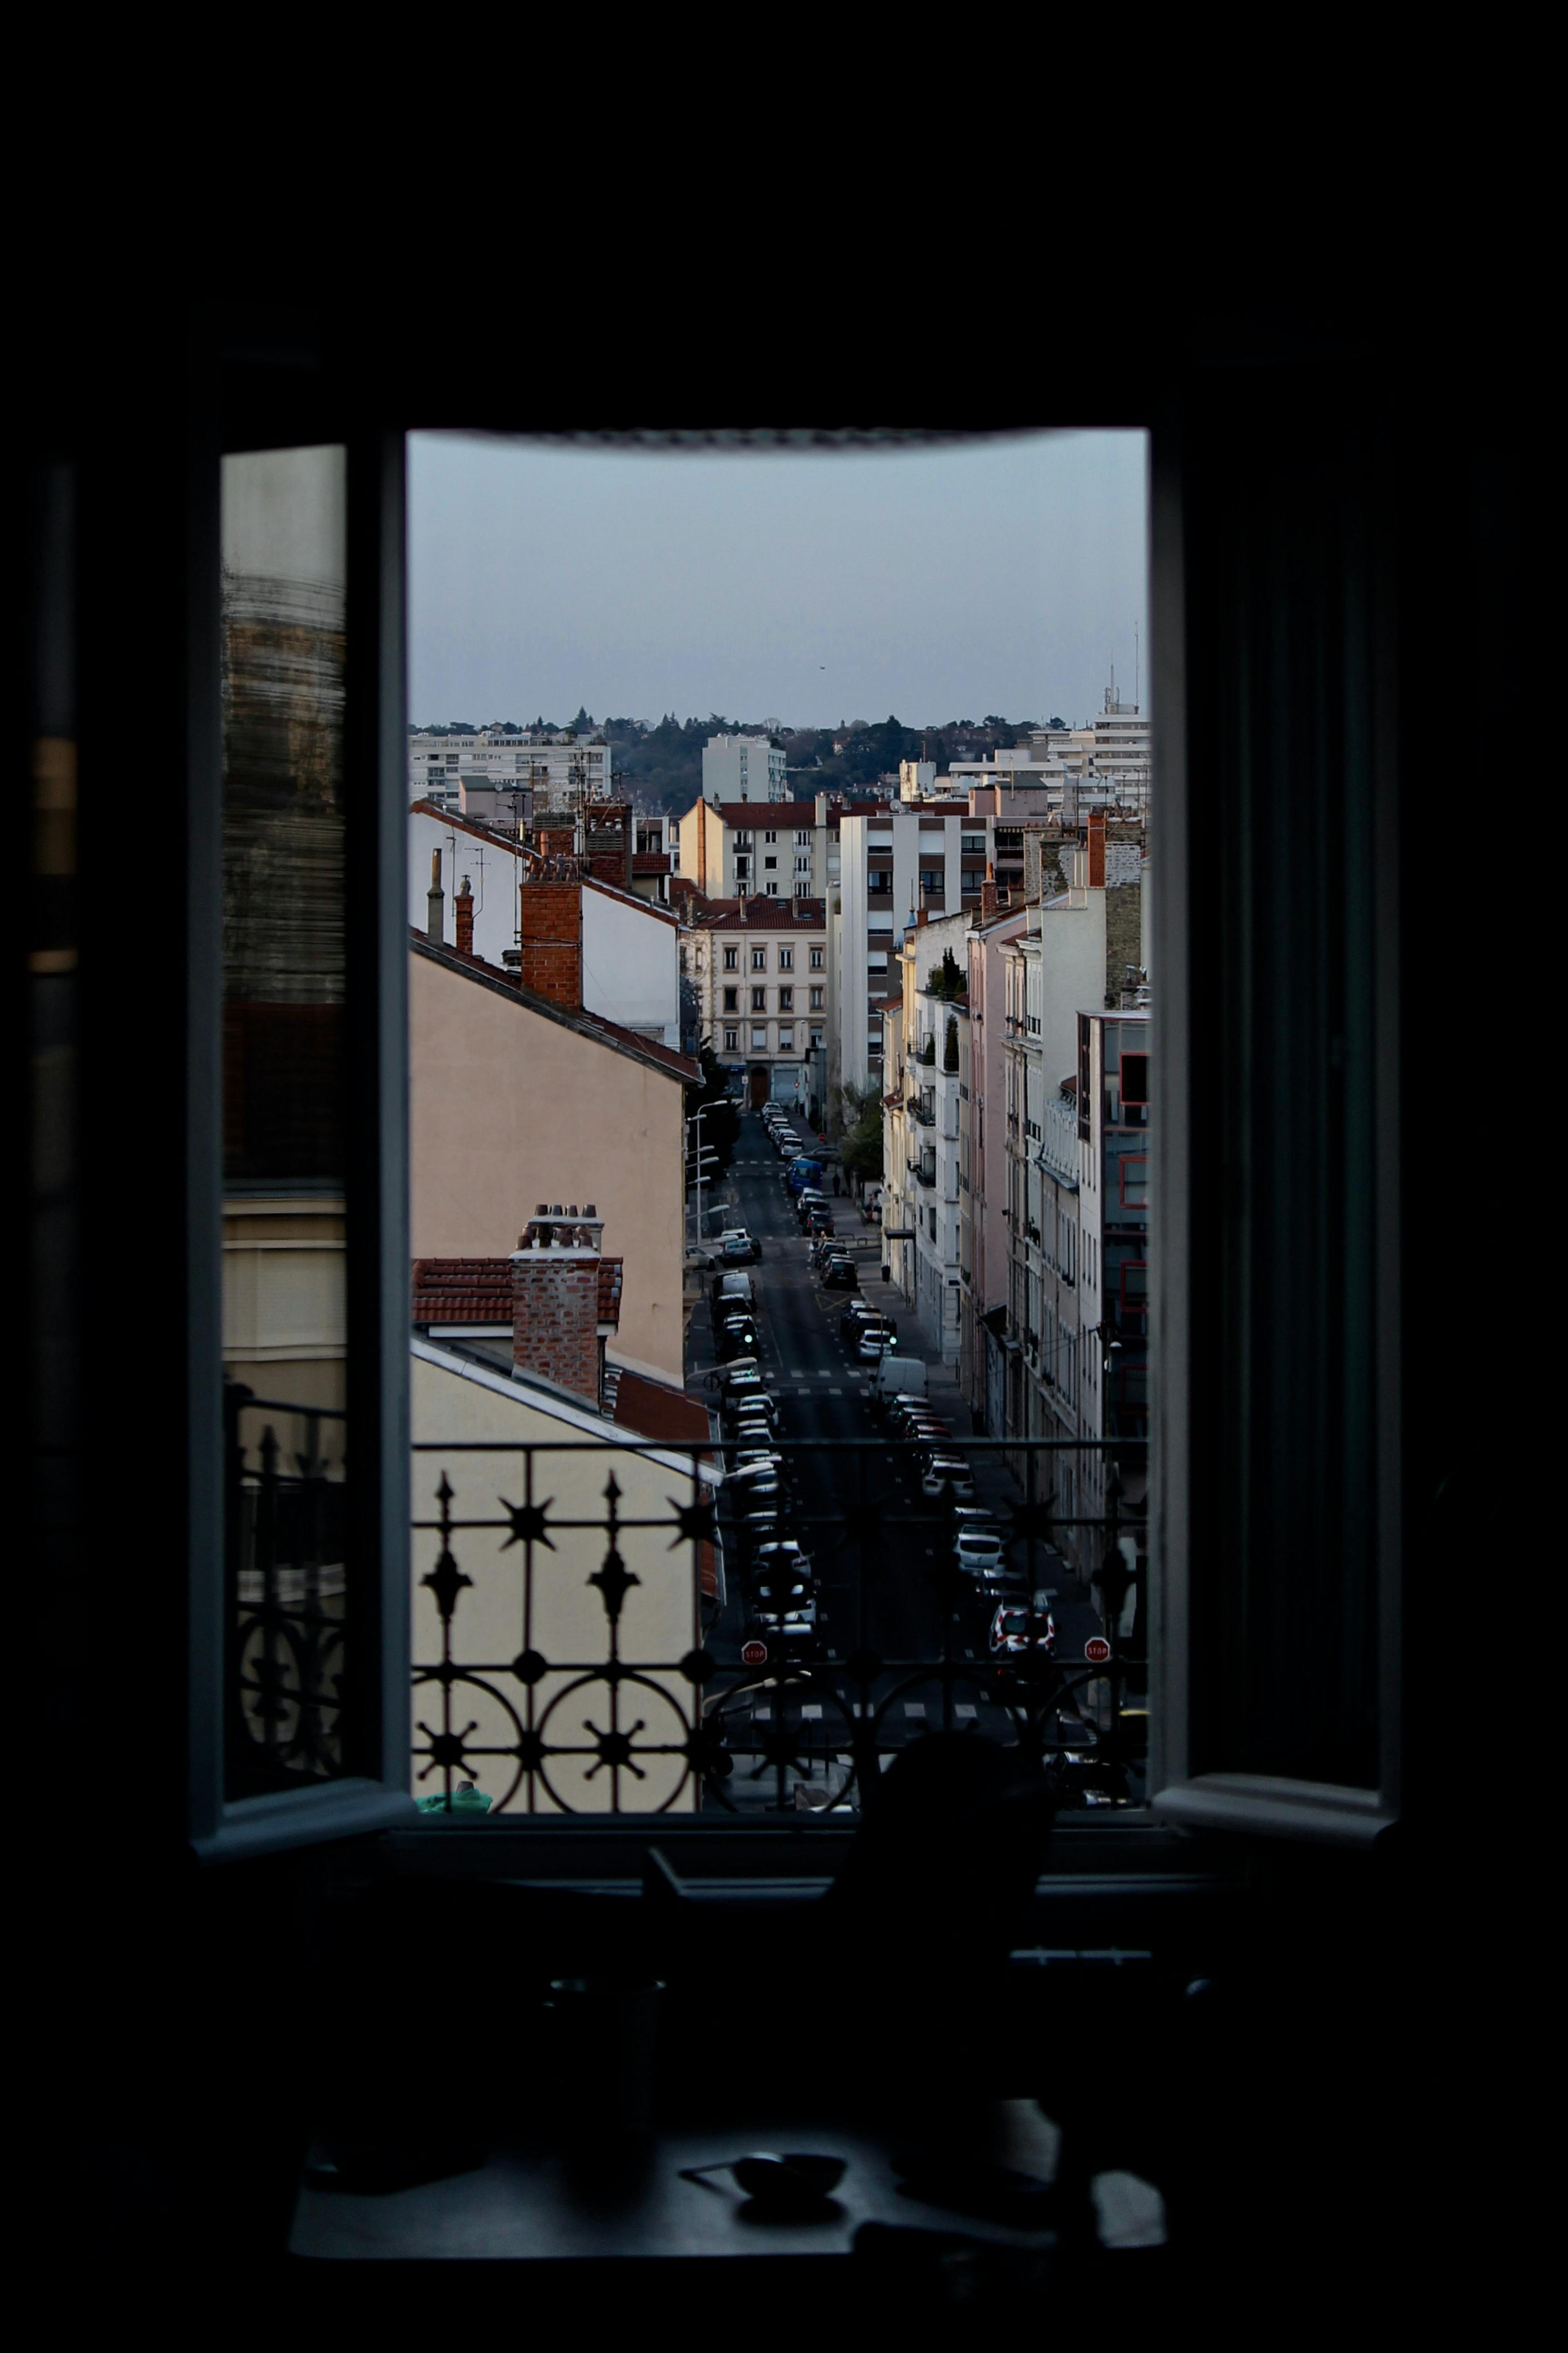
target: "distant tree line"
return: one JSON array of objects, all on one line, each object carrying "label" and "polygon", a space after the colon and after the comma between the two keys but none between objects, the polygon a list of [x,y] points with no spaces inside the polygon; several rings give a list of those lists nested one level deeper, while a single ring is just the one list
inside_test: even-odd
[{"label": "distant tree line", "polygon": [[[1027,742],[1033,721],[1010,722],[993,712],[982,720],[956,719],[931,726],[906,725],[892,715],[879,723],[851,721],[836,729],[787,730],[771,738],[785,750],[791,797],[805,800],[820,791],[849,795],[867,789],[906,760],[931,760],[942,774],[954,758],[976,758]],[[701,750],[710,737],[720,733],[768,734],[764,724],[716,714],[682,720],[671,712],[654,724],[626,717],[595,722],[582,707],[574,718],[559,723],[541,715],[529,722],[484,722],[492,730],[558,733],[567,726],[581,734],[598,729],[613,746],[613,771],[619,790],[647,814],[684,814],[701,792]],[[448,722],[420,732],[459,734],[477,732],[465,722]]]}]

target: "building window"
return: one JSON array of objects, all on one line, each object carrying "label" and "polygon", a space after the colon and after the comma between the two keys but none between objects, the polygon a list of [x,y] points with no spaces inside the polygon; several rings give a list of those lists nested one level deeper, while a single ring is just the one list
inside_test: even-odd
[{"label": "building window", "polygon": [[778,951],[778,966],[781,971],[793,971],[793,947],[781,945]]},{"label": "building window", "polygon": [[1127,1261],[1120,1269],[1120,1303],[1123,1312],[1140,1316],[1146,1312],[1148,1303],[1147,1261]]},{"label": "building window", "polygon": [[776,881],[771,881],[766,884],[765,889],[766,895],[773,897],[778,897],[778,885]]},{"label": "building window", "polygon": [[793,1011],[793,987],[781,987],[779,994],[779,1010],[784,1011]]},{"label": "building window", "polygon": [[825,991],[824,987],[815,986],[810,988],[810,1007],[812,1010],[824,1009]]},{"label": "building window", "polygon": [[824,1042],[824,1030],[820,1025],[812,1025],[810,1031],[810,1044],[813,1049],[820,1049]]},{"label": "building window", "polygon": [[734,839],[734,846],[737,850],[750,851],[753,845],[753,837],[752,831],[743,829],[736,832]]},{"label": "building window", "polygon": [[752,1010],[755,1013],[764,1012],[766,1002],[766,990],[762,987],[753,987],[752,991]]},{"label": "building window", "polygon": [[1124,1053],[1121,1060],[1121,1094],[1123,1104],[1147,1105],[1149,1102],[1148,1075],[1148,1054],[1144,1052]]},{"label": "building window", "polygon": [[809,854],[797,854],[795,860],[795,870],[797,874],[809,876],[813,865]]},{"label": "building window", "polygon": [[868,896],[891,895],[893,877],[890,871],[873,871],[868,876]]},{"label": "building window", "polygon": [[776,857],[764,857],[763,865],[765,871],[775,871],[778,863]]},{"label": "building window", "polygon": [[794,1039],[793,1027],[789,1025],[781,1026],[779,1033],[779,1046],[782,1050],[792,1050]]},{"label": "building window", "polygon": [[733,1012],[738,1010],[739,993],[737,988],[730,987],[723,991],[723,1011]]},{"label": "building window", "polygon": [[767,1033],[765,1026],[754,1025],[751,1030],[752,1048],[752,1051],[765,1051],[767,1045]]},{"label": "building window", "polygon": [[766,971],[766,947],[753,946],[751,952],[751,968],[754,971]]},{"label": "building window", "polygon": [[815,971],[823,969],[824,961],[824,952],[822,948],[817,946],[813,946],[810,951],[810,968]]},{"label": "building window", "polygon": [[738,950],[733,946],[725,946],[723,950],[723,968],[727,971],[732,971],[738,968]]},{"label": "building window", "polygon": [[[776,844],[778,837],[775,829],[764,829],[763,839],[765,844]],[[771,863],[774,861],[767,861]]]},{"label": "building window", "polygon": [[1141,1155],[1124,1158],[1119,1164],[1121,1183],[1120,1197],[1121,1204],[1125,1207],[1142,1208],[1148,1206],[1148,1155]]},{"label": "building window", "polygon": [[725,1050],[732,1052],[738,1050],[738,1030],[733,1028],[726,1028],[723,1033]]},{"label": "building window", "polygon": [[944,891],[944,868],[925,868],[920,869],[920,888],[925,895],[942,895]]}]

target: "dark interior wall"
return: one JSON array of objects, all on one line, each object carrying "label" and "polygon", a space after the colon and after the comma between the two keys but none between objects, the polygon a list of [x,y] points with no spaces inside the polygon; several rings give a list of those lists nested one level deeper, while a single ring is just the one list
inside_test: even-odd
[{"label": "dark interior wall", "polygon": [[[193,1425],[186,1389],[187,1090],[216,1082],[187,1055],[184,908],[217,878],[187,863],[185,733],[216,674],[210,618],[190,598],[189,549],[226,410],[211,343],[178,307],[126,332],[133,355],[111,413],[59,398],[33,411],[14,512],[37,594],[14,709],[26,713],[26,770],[37,737],[74,739],[80,768],[75,911],[55,906],[47,942],[79,949],[70,1001],[40,1012],[29,973],[14,971],[18,1039],[47,1041],[59,1082],[47,1098],[19,1073],[47,1184],[28,1193],[27,1386],[35,1457],[25,1556],[30,1735],[15,1810],[38,1933],[30,2028],[46,2069],[49,2198],[145,2247],[174,2225],[235,2252],[276,2244],[313,2084],[305,2015],[332,2012],[321,1912],[339,1864],[324,1854],[198,1872],[184,1846],[184,1459]],[[1484,1085],[1479,1008],[1501,982],[1479,909],[1458,953],[1441,847],[1454,833],[1455,722],[1510,678],[1523,515],[1517,420],[1497,406],[1458,405],[1415,341],[1391,329],[1384,343],[1312,358],[1313,385],[1331,378],[1337,432],[1384,434],[1363,456],[1362,526],[1388,533],[1394,575],[1405,1009],[1401,1087],[1407,1139],[1430,1139],[1435,1112]],[[1384,1952],[1425,1931],[1457,1810],[1447,1663],[1473,1502],[1438,1490],[1467,1459],[1452,1387],[1451,1211],[1425,1156],[1411,1157],[1405,1187],[1404,1474],[1412,1563],[1406,1633],[1412,1809]],[[1148,387],[1149,402],[1173,403],[1213,480],[1233,484],[1236,452],[1267,455],[1280,421],[1311,472],[1315,397],[1268,366],[1214,364],[1192,321],[1181,330],[1188,363]],[[1259,1944],[1298,1984],[1305,1954],[1354,2001],[1375,1910],[1361,1869],[1285,1855],[1258,1863]],[[330,438],[357,391],[331,372],[268,362],[230,369],[229,433]],[[1215,589],[1189,619],[1219,664],[1234,629]],[[1283,2051],[1290,2033],[1260,2010],[1250,2031]],[[1277,615],[1266,597],[1249,627],[1264,641]],[[1247,519],[1226,489],[1225,512],[1239,536]],[[1289,539],[1273,553],[1280,578],[1292,579]],[[1289,511],[1321,533],[1309,497]]]}]

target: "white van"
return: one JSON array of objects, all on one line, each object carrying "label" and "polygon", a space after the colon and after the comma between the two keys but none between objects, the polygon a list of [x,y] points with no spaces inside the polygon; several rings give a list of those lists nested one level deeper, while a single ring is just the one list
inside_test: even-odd
[{"label": "white van", "polygon": [[732,1271],[721,1275],[714,1288],[713,1300],[716,1313],[721,1314],[733,1306],[751,1312],[754,1305],[754,1296],[751,1277],[743,1271]]},{"label": "white van", "polygon": [[918,1358],[900,1358],[894,1354],[885,1354],[877,1362],[871,1373],[870,1383],[872,1395],[886,1400],[896,1395],[924,1397],[927,1393],[927,1365]]}]

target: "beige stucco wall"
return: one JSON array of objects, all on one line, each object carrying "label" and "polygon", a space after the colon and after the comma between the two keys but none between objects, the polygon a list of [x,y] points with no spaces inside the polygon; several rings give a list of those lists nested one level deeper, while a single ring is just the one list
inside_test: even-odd
[{"label": "beige stucco wall", "polygon": [[411,1224],[414,1256],[502,1255],[513,1250],[539,1200],[595,1202],[604,1223],[604,1249],[626,1260],[616,1357],[679,1386],[683,1382],[682,1327],[684,1089],[677,1080],[415,952],[410,976]]},{"label": "beige stucco wall", "polygon": [[[437,1490],[447,1476],[454,1521],[499,1520],[501,1525],[458,1527],[452,1538],[453,1559],[473,1584],[460,1591],[452,1622],[452,1661],[476,1678],[451,1685],[452,1726],[479,1746],[513,1747],[521,1731],[537,1730],[550,1744],[592,1746],[593,1732],[611,1729],[609,1685],[563,1671],[542,1675],[531,1691],[510,1666],[527,1649],[566,1669],[592,1670],[608,1657],[606,1616],[599,1590],[587,1581],[603,1564],[608,1541],[602,1527],[563,1528],[562,1520],[604,1520],[606,1482],[614,1472],[621,1518],[657,1520],[666,1525],[622,1530],[616,1549],[638,1583],[626,1593],[619,1626],[619,1658],[631,1665],[666,1668],[620,1688],[620,1729],[643,1722],[636,1760],[645,1778],[622,1768],[620,1810],[647,1811],[666,1804],[679,1784],[684,1760],[647,1754],[646,1744],[679,1746],[697,1695],[672,1665],[700,1642],[692,1546],[670,1543],[671,1502],[690,1499],[690,1472],[627,1451],[535,1455],[531,1500],[547,1505],[553,1549],[533,1543],[531,1607],[527,1612],[526,1546],[509,1542],[502,1505],[527,1500],[522,1443],[581,1445],[584,1430],[515,1397],[415,1355],[411,1366],[414,1441],[490,1441],[503,1450],[493,1455],[415,1451],[413,1458],[413,1654],[416,1672],[442,1660],[441,1620],[432,1593],[421,1581],[438,1558],[439,1533],[417,1524],[438,1517]],[[547,1772],[560,1804],[572,1810],[609,1810],[613,1776],[592,1754],[550,1760]],[[491,1799],[504,1801],[518,1772],[514,1756],[473,1759],[463,1770]],[[413,1696],[416,1749],[443,1726],[440,1683],[416,1680]],[[444,1786],[439,1767],[414,1784],[416,1796],[434,1794]],[[528,1810],[526,1782],[507,1803],[507,1810]],[[688,1784],[674,1810],[694,1810],[697,1792]],[[559,1810],[536,1784],[534,1810]]]}]

